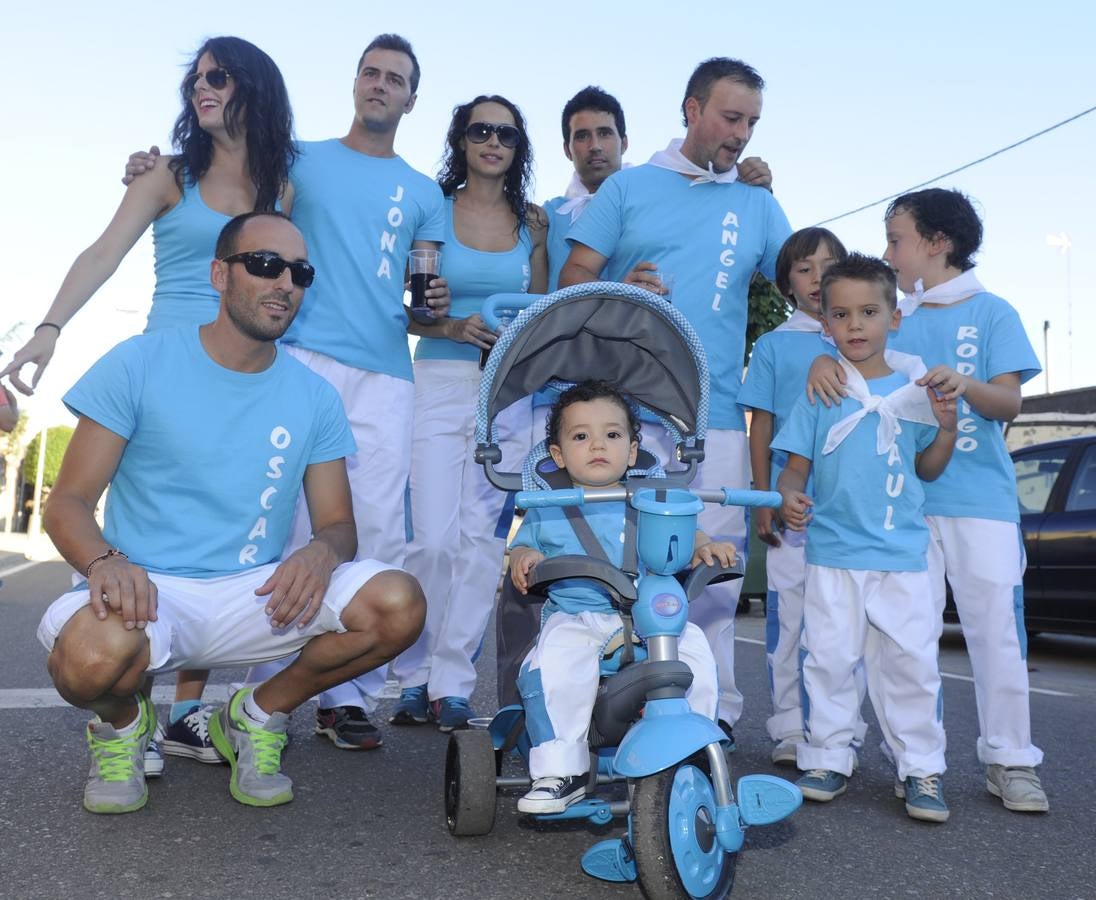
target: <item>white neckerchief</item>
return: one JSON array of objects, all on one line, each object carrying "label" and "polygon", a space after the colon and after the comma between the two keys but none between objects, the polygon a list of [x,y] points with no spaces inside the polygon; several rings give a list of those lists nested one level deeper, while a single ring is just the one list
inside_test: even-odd
[{"label": "white neckerchief", "polygon": [[916,379],[925,374],[926,368],[920,357],[888,350],[885,359],[891,368],[908,376],[907,384],[886,396],[872,395],[863,376],[847,359],[839,354],[838,360],[845,372],[847,395],[861,403],[862,408],[834,424],[829,430],[822,453],[828,454],[835,450],[865,416],[873,412],[879,415],[876,448],[879,455],[889,452],[894,445],[896,435],[900,432],[899,419],[931,425],[937,424],[925,387],[916,384]]},{"label": "white neckerchief", "polygon": [[808,332],[822,333],[822,325],[820,321],[803,312],[802,310],[796,309],[788,319],[777,327],[774,331]]},{"label": "white neckerchief", "polygon": [[572,223],[578,219],[594,195],[588,191],[579,178],[577,172],[573,172],[571,179],[564,193],[565,202],[556,209],[556,215],[569,215]]},{"label": "white neckerchief", "polygon": [[974,273],[974,269],[970,269],[951,279],[926,291],[923,287],[923,281],[919,278],[915,283],[913,292],[904,296],[897,306],[904,316],[912,316],[923,303],[930,303],[942,305],[949,305],[959,302],[985,290]]},{"label": "white neckerchief", "polygon": [[681,154],[683,139],[673,139],[665,150],[656,152],[649,160],[649,164],[692,177],[691,187],[705,183],[728,183],[735,182],[738,177],[737,165],[726,172],[716,173],[710,161],[707,170],[701,168]]}]

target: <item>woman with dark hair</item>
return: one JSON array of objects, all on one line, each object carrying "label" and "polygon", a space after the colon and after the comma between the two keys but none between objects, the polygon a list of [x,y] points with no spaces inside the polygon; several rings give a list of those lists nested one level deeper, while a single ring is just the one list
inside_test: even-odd
[{"label": "woman with dark hair", "polygon": [[[288,94],[279,69],[265,52],[236,36],[207,39],[189,64],[181,85],[182,108],[171,135],[178,154],[130,183],[115,215],[101,236],[76,258],[48,312],[28,342],[0,374],[25,394],[31,394],[52,356],[61,330],[113,273],[150,224],[153,230],[156,284],[145,332],[171,327],[197,327],[217,318],[220,298],[210,283],[210,265],[219,233],[234,216],[254,210],[289,209],[292,197],[287,173],[297,155]],[[211,763],[222,762],[206,735],[209,708],[199,703],[208,672],[181,672],[162,750]],[[146,775],[159,775],[164,767],[159,745],[165,734],[158,728],[145,760]],[[37,366],[29,386],[20,381],[19,370],[29,362]]]},{"label": "woman with dark hair", "polygon": [[[413,538],[408,547],[406,569],[420,579],[429,604],[426,623],[421,639],[392,664],[402,690],[391,720],[393,724],[420,724],[432,717],[443,731],[465,727],[471,714],[468,701],[475,683],[474,659],[490,616],[506,539],[495,535],[506,495],[491,486],[473,460],[475,412],[480,375],[478,359],[497,340],[480,315],[485,298],[495,293],[544,292],[547,284],[546,221],[543,211],[526,200],[531,181],[532,153],[523,116],[515,105],[501,96],[481,96],[454,109],[439,181],[448,203],[442,271],[452,292],[449,317],[427,326],[412,323],[408,330],[421,336],[415,352],[415,418],[410,482]],[[504,462],[519,465],[531,439],[531,401],[527,398],[505,410],[498,420]]]},{"label": "woman with dark hair", "polygon": [[[30,339],[2,372],[20,391],[31,395],[53,354],[62,329],[108,279],[150,224],[153,229],[156,282],[146,332],[171,326],[204,324],[216,318],[219,300],[209,281],[209,267],[218,233],[233,216],[253,210],[289,208],[288,169],[297,155],[292,135],[292,115],[282,75],[270,57],[250,43],[234,36],[208,39],[190,62],[181,86],[182,110],[173,128],[173,142],[179,154],[129,185],[119,208],[101,236],[75,259],[46,315]],[[29,387],[19,379],[20,369],[31,362],[36,366]]]}]

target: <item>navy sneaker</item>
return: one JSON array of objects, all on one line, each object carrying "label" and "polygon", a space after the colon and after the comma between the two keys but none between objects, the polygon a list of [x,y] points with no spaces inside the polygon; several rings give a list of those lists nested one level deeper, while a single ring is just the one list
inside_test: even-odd
[{"label": "navy sneaker", "polygon": [[517,807],[520,812],[536,814],[561,813],[570,805],[585,797],[588,774],[584,774],[562,777],[543,777],[536,780],[529,791],[518,802]]},{"label": "navy sneaker", "polygon": [[847,776],[835,771],[822,769],[812,769],[807,771],[796,782],[804,798],[818,802],[829,802],[847,791]]},{"label": "navy sneaker", "polygon": [[429,716],[427,688],[426,684],[401,689],[400,698],[393,711],[388,723],[395,725],[417,725],[427,723]]},{"label": "navy sneaker", "polygon": [[950,813],[944,800],[942,788],[942,775],[935,774],[924,777],[910,776],[903,781],[895,781],[895,793],[898,798],[904,798],[906,811],[910,817],[922,821],[941,823],[948,821]]},{"label": "navy sneaker", "polygon": [[208,725],[215,708],[209,705],[200,707],[185,715],[177,721],[169,724],[165,730],[161,747],[164,754],[188,758],[209,764],[221,764],[225,761],[214,746],[209,736]]},{"label": "navy sneaker", "polygon": [[466,698],[456,697],[444,697],[439,700],[432,701],[429,705],[430,718],[437,723],[439,730],[445,733],[468,728],[468,722],[474,715]]},{"label": "navy sneaker", "polygon": [[732,727],[729,723],[722,719],[718,719],[718,726],[725,735],[724,744],[725,753],[734,753],[736,749],[736,742]]},{"label": "navy sneaker", "polygon": [[145,778],[157,778],[162,776],[164,771],[164,759],[162,749],[162,743],[166,734],[161,723],[157,720],[153,735],[150,739],[144,755]]},{"label": "navy sneaker", "polygon": [[382,737],[380,731],[369,720],[364,710],[354,706],[341,706],[330,709],[317,709],[315,733],[329,738],[338,749],[357,750],[372,750],[382,745]]}]

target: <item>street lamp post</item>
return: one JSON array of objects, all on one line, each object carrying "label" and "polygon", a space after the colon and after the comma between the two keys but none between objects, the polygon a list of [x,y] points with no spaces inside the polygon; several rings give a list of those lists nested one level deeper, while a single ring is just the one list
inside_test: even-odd
[{"label": "street lamp post", "polygon": [[1049,371],[1048,335],[1050,325],[1050,320],[1044,320],[1043,327],[1044,359],[1045,393],[1050,394]]},{"label": "street lamp post", "polygon": [[1072,244],[1068,234],[1063,231],[1056,234],[1048,234],[1046,238],[1046,245],[1059,248],[1060,254],[1064,258],[1065,268],[1067,315],[1067,388],[1073,386],[1072,359],[1072,312],[1070,252]]}]

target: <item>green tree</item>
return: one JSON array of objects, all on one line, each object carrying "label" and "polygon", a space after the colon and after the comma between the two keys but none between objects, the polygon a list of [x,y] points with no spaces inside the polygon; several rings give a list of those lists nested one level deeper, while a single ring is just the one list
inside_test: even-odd
[{"label": "green tree", "polygon": [[[44,487],[52,487],[58,475],[63,457],[75,429],[69,426],[52,426],[48,431],[44,472]],[[32,484],[36,481],[39,447],[41,432],[29,442],[23,464],[23,477],[27,483]]]},{"label": "green tree", "polygon": [[750,286],[748,296],[748,315],[744,364],[748,364],[754,343],[761,335],[774,329],[788,318],[793,310],[790,302],[782,295],[774,284],[760,274],[755,274]]}]

